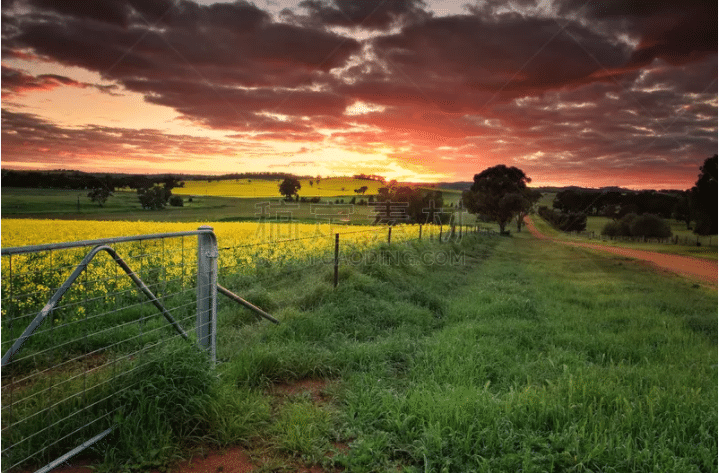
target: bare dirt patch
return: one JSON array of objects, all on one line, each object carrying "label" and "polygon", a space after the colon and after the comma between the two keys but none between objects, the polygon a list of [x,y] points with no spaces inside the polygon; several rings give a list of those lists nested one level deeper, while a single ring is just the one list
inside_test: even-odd
[{"label": "bare dirt patch", "polygon": [[324,392],[328,381],[320,379],[304,379],[291,383],[283,383],[274,385],[269,388],[268,393],[280,397],[291,397],[305,392],[309,393],[314,403],[322,403],[327,401],[327,397]]}]

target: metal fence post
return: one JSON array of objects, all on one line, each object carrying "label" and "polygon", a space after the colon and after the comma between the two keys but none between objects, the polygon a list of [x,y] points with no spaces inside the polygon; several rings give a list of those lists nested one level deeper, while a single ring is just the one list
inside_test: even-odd
[{"label": "metal fence post", "polygon": [[388,228],[388,239],[387,241],[388,245],[391,244],[391,240],[392,228],[390,225]]},{"label": "metal fence post", "polygon": [[[209,351],[213,365],[216,360],[216,316],[217,282],[217,265],[218,251],[216,239],[213,233],[198,234],[197,290],[197,305],[196,328],[199,345]],[[197,230],[212,232],[213,228],[208,226],[201,226]]]},{"label": "metal fence post", "polygon": [[418,239],[421,240],[422,238],[422,224],[420,224],[419,227],[419,235]]},{"label": "metal fence post", "polygon": [[336,288],[338,285],[338,277],[339,255],[339,240],[340,234],[336,232],[335,239],[335,244],[334,267],[334,287]]}]

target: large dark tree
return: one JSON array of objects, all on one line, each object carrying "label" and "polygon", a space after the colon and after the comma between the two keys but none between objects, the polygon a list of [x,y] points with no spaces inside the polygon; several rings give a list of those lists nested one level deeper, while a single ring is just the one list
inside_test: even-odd
[{"label": "large dark tree", "polygon": [[498,223],[500,227],[500,231],[504,234],[506,226],[516,214],[524,209],[528,200],[523,197],[527,189],[526,184],[532,181],[523,171],[515,167],[508,167],[504,165],[498,165],[487,169],[474,176],[474,182],[469,191],[465,191],[462,198],[465,207],[470,213],[478,214]]},{"label": "large dark tree", "polygon": [[718,230],[717,214],[718,210],[717,193],[718,193],[717,172],[717,164],[718,158],[715,154],[712,158],[707,158],[701,167],[697,182],[690,192],[690,199],[692,207],[696,214],[697,225],[695,227],[695,233],[705,235],[716,234]]},{"label": "large dark tree", "polygon": [[279,186],[279,191],[281,195],[285,196],[286,200],[292,200],[292,197],[297,195],[297,191],[301,189],[301,185],[298,179],[290,177],[286,177]]}]

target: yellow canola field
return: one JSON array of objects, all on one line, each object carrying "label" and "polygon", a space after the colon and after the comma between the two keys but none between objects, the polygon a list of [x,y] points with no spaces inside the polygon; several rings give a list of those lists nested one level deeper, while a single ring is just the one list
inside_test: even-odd
[{"label": "yellow canola field", "polygon": [[[173,194],[182,195],[192,195],[238,197],[248,198],[257,197],[281,197],[278,186],[283,180],[249,179],[213,181],[202,180],[196,181],[186,181],[184,187],[172,189]],[[368,188],[364,195],[377,195],[379,187],[385,187],[381,182],[377,181],[348,178],[323,178],[318,181],[314,180],[311,186],[308,179],[300,179],[301,188],[298,193],[302,197],[320,197],[360,195],[353,191],[364,186]]]},{"label": "yellow canola field", "polygon": [[[202,226],[212,226],[220,246],[275,244],[284,240],[333,238],[336,233],[352,235],[352,241],[361,239],[360,235],[366,232],[387,235],[387,226],[333,225],[324,222],[315,224],[286,222],[172,222],[103,221],[81,220],[18,219],[2,219],[0,245],[5,248],[11,247],[127,236],[142,235],[196,230]],[[418,237],[418,226],[395,226],[393,230],[393,240]]]},{"label": "yellow canola field", "polygon": [[[218,239],[220,280],[233,274],[251,274],[259,268],[278,267],[290,264],[326,266],[331,261],[336,233],[340,233],[340,243],[343,254],[356,253],[386,241],[388,228],[384,226],[351,226],[286,222],[226,222],[202,223],[2,219],[2,248],[52,243],[195,230],[204,225],[212,227]],[[2,316],[25,317],[37,312],[70,274],[91,248],[81,248],[2,257]],[[197,240],[195,236],[115,244],[111,246],[159,297],[192,287],[196,273]],[[65,311],[56,311],[55,324],[71,323],[85,316],[88,311],[99,312],[115,305],[118,299],[126,298],[133,284],[106,253],[99,253],[89,266],[86,272],[61,300]],[[419,226],[394,226],[392,230],[392,242],[417,239]]]}]

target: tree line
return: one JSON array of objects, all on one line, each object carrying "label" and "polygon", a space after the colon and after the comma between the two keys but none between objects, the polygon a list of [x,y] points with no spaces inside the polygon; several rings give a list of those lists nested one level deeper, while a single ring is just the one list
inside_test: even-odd
[{"label": "tree line", "polygon": [[151,187],[155,185],[161,185],[171,179],[178,182],[186,180],[187,176],[176,174],[161,174],[155,175],[104,173],[88,173],[80,171],[66,171],[62,170],[50,171],[10,170],[2,169],[2,187],[45,188],[80,190],[85,190],[103,187],[114,190],[124,188],[137,189]]},{"label": "tree line", "polygon": [[[706,159],[702,166],[695,185],[686,191],[670,192],[642,191],[632,192],[579,190],[569,189],[557,193],[553,203],[553,210],[541,209],[540,213],[547,220],[558,223],[558,228],[567,231],[580,231],[581,221],[586,221],[586,215],[610,217],[615,223],[607,227],[607,236],[629,236],[633,234],[629,229],[634,217],[650,215],[664,219],[674,218],[685,223],[688,229],[693,229],[695,233],[702,235],[717,234],[717,154]],[[636,220],[654,228],[659,226],[655,217]],[[564,221],[569,228],[561,228]],[[654,233],[667,233],[663,230]],[[633,228],[638,228],[636,222]]]}]

